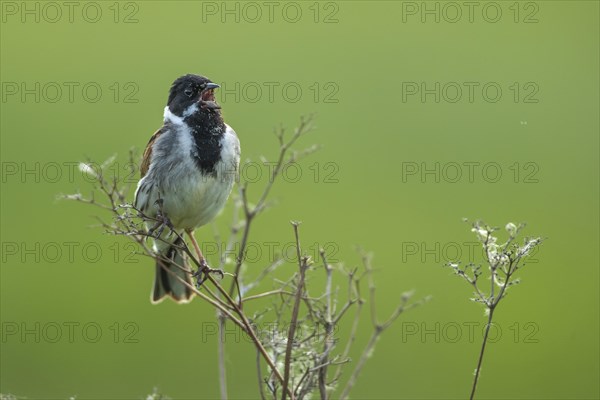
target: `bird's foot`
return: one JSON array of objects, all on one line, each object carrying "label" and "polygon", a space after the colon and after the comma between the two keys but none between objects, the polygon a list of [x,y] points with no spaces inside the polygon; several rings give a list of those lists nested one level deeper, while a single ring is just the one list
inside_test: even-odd
[{"label": "bird's foot", "polygon": [[203,258],[200,262],[200,268],[192,274],[192,277],[196,279],[196,287],[199,288],[208,278],[210,274],[216,274],[220,275],[221,280],[224,276],[223,270],[210,268],[207,263]]},{"label": "bird's foot", "polygon": [[152,236],[156,238],[160,238],[165,228],[169,228],[172,231],[174,231],[174,227],[172,223],[168,217],[163,213],[162,208],[163,199],[158,199],[156,202],[159,208],[159,210],[156,216],[156,221],[155,225],[151,227],[148,231],[149,236]]}]

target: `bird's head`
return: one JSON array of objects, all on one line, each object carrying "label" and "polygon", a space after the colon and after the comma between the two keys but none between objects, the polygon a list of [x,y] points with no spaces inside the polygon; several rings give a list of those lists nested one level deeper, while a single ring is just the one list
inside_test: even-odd
[{"label": "bird's head", "polygon": [[174,81],[170,90],[167,106],[171,113],[176,116],[183,119],[197,112],[206,113],[218,113],[220,107],[215,100],[214,90],[220,86],[212,82],[207,78],[199,75],[188,74],[181,77]]}]

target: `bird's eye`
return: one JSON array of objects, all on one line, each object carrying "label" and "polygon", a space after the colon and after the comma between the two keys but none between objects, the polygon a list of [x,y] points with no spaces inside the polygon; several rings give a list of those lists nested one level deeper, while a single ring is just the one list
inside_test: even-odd
[{"label": "bird's eye", "polygon": [[191,97],[193,94],[193,90],[190,88],[186,88],[188,89],[185,89],[184,93],[189,97]]}]

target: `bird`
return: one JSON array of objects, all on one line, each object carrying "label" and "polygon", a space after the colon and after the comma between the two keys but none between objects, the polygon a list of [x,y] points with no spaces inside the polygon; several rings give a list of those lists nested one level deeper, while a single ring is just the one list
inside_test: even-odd
[{"label": "bird", "polygon": [[240,143],[235,131],[224,122],[221,107],[216,101],[214,91],[221,87],[203,75],[187,74],[176,79],[170,87],[167,104],[164,110],[162,127],[152,135],[144,151],[140,168],[141,176],[134,195],[134,207],[143,217],[148,233],[152,238],[156,261],[156,271],[150,301],[155,304],[169,297],[178,303],[189,303],[193,298],[192,281],[193,275],[188,265],[187,257],[184,251],[184,232],[188,236],[194,247],[204,274],[211,272],[194,236],[194,230],[212,221],[225,205],[238,175],[240,156]]}]

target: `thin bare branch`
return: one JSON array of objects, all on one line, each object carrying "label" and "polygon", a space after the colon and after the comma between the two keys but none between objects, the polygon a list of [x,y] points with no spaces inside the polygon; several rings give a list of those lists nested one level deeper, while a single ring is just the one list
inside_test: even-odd
[{"label": "thin bare branch", "polygon": [[[292,351],[298,319],[300,305],[304,284],[306,271],[308,268],[308,258],[301,255],[301,248],[299,234],[299,222],[291,222],[294,229],[296,244],[297,257],[299,269],[299,275],[296,294],[289,328],[284,366],[284,372],[283,387],[282,400],[286,399],[290,378],[290,372]],[[293,393],[291,399],[294,400]]]}]

